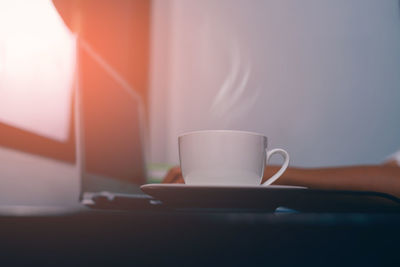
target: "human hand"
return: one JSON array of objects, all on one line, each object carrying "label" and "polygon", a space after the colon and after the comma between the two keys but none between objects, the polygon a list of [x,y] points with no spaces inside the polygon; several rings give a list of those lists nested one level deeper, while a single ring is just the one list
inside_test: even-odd
[{"label": "human hand", "polygon": [[181,170],[179,166],[174,166],[176,167],[173,167],[169,170],[164,179],[162,182],[163,183],[184,183],[184,182]]}]

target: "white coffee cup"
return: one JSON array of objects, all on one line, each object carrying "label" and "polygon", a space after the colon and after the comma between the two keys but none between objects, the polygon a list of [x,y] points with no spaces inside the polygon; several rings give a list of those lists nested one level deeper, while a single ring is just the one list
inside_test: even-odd
[{"label": "white coffee cup", "polygon": [[261,184],[265,166],[273,154],[279,154],[284,158],[284,162],[279,171],[261,185],[270,185],[280,177],[287,168],[289,164],[289,155],[284,149],[274,149],[267,152],[267,137],[257,133],[241,131],[225,130],[208,130],[204,131],[191,132],[183,134],[178,137],[180,164],[185,184],[192,185],[223,186],[255,186]]}]

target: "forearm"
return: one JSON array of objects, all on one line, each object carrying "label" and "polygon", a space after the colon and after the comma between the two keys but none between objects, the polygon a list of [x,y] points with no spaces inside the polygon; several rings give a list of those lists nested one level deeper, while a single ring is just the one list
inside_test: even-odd
[{"label": "forearm", "polygon": [[[380,165],[372,165],[370,166],[358,166],[331,168],[317,168],[313,169],[297,168],[289,168],[275,184],[297,185],[318,189],[351,190],[374,191],[388,193],[400,197],[400,167],[396,166]],[[266,168],[264,179],[266,179],[272,175],[278,169],[274,165]]]}]

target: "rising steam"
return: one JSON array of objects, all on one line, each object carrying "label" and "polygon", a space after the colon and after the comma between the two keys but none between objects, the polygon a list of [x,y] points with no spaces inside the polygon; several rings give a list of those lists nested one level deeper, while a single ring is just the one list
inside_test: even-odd
[{"label": "rising steam", "polygon": [[237,119],[246,115],[257,100],[259,93],[258,88],[250,88],[249,83],[251,76],[251,63],[249,59],[244,57],[237,42],[233,42],[228,51],[229,55],[229,68],[225,78],[222,83],[222,84],[214,98],[210,108],[210,112],[213,118],[217,120],[219,125],[226,127],[232,127]]}]

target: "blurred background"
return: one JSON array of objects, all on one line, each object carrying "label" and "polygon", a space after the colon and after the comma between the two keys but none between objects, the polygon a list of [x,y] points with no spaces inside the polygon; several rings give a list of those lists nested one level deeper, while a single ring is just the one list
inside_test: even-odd
[{"label": "blurred background", "polygon": [[[97,127],[106,127],[122,115],[125,95],[114,96],[113,92],[126,91],[143,105],[143,137],[140,141],[150,178],[160,179],[168,167],[178,163],[177,136],[183,132],[207,129],[233,129],[259,132],[269,137],[269,148],[280,147],[289,151],[293,166],[312,167],[379,163],[400,148],[400,6],[398,0],[341,0],[337,1],[321,0],[286,1],[270,0],[202,0],[99,0],[63,0],[9,1],[0,1],[0,203],[75,203],[82,188],[80,163],[75,96],[78,88],[83,88],[83,111],[95,137]],[[96,142],[86,142],[86,152],[93,146],[101,146],[118,137],[110,133],[103,139],[85,138]],[[138,159],[121,166],[119,160],[112,163],[120,170],[135,164],[145,164]],[[140,130],[127,125],[127,132],[135,133]],[[88,63],[87,54],[96,59],[94,64]],[[102,66],[105,75],[95,70],[98,65]]]},{"label": "blurred background", "polygon": [[152,153],[154,161],[177,162],[176,137],[182,131],[219,128],[248,130],[262,133],[269,137],[271,147],[283,147],[289,151],[294,165],[311,166],[377,163],[400,147],[400,104],[400,22],[399,1],[320,1],[316,0],[296,1],[158,1],[153,2],[152,55],[152,95],[151,99]]}]

